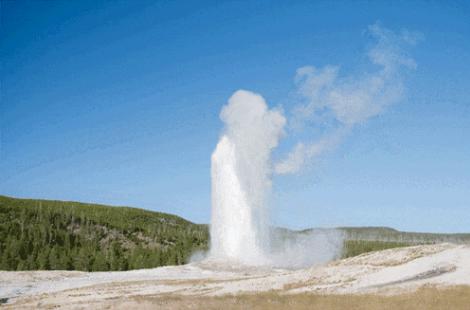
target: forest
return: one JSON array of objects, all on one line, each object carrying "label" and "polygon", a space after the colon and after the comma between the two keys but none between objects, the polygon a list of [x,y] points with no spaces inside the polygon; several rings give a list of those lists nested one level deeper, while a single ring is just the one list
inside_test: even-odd
[{"label": "forest", "polygon": [[173,215],[125,207],[111,207],[101,205],[59,201],[24,199],[19,199],[0,196],[0,270],[72,270],[95,271],[124,270],[182,264],[188,262],[192,252],[207,249],[208,237],[207,226],[195,224]]}]

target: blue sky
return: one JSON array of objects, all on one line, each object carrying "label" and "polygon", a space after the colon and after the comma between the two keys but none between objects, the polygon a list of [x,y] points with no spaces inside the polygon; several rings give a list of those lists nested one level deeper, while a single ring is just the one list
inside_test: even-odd
[{"label": "blue sky", "polygon": [[[407,29],[420,32],[425,38],[410,51],[418,67],[405,78],[406,97],[383,113],[356,127],[338,147],[326,154],[312,168],[295,175],[275,176],[273,180],[272,206],[274,223],[292,228],[347,225],[389,226],[408,231],[470,232],[470,5],[464,1],[399,1],[389,2],[333,1],[246,2],[62,1],[2,1],[1,56],[1,105],[0,194],[22,197],[73,200],[139,207],[177,214],[196,222],[210,222],[210,157],[222,128],[218,112],[236,89],[246,89],[262,94],[271,106],[281,106],[287,116],[295,104],[292,99],[296,69],[306,65],[321,67],[330,64],[339,65],[344,75],[355,71],[367,62],[365,51],[371,43],[365,32],[368,26],[377,22],[391,30]],[[286,153],[296,138],[291,136],[282,142],[275,155]]]}]

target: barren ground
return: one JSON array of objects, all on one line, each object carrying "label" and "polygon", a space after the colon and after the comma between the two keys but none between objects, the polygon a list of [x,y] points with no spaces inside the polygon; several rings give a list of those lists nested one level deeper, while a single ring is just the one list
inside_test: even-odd
[{"label": "barren ground", "polygon": [[249,308],[266,308],[279,309],[287,307],[333,309],[342,308],[359,309],[368,308],[377,309],[382,307],[408,309],[436,309],[447,308],[464,309],[470,305],[470,245],[435,244],[393,249],[370,253],[306,269],[292,270],[236,266],[210,261],[185,265],[124,272],[97,272],[93,273],[61,271],[0,272],[0,299],[6,308],[51,308],[55,307],[72,308],[155,308],[200,308],[215,309],[223,307],[228,309]]}]

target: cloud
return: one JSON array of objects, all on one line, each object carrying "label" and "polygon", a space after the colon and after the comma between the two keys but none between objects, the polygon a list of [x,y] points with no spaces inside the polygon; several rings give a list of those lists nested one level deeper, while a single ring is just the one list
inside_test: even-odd
[{"label": "cloud", "polygon": [[301,99],[301,103],[294,109],[294,118],[296,123],[316,122],[320,119],[323,123],[327,122],[332,124],[335,132],[327,134],[318,141],[313,143],[307,143],[299,142],[288,155],[285,159],[275,165],[275,172],[279,174],[297,173],[305,164],[333,148],[340,143],[346,132],[350,131],[355,125],[360,124],[384,112],[387,107],[401,100],[405,90],[403,79],[405,72],[416,68],[416,64],[407,51],[408,47],[417,43],[422,37],[418,34],[404,30],[399,35],[381,26],[377,23],[368,27],[368,34],[374,39],[375,43],[367,52],[367,56],[371,64],[377,68],[375,71],[361,73],[357,75],[340,76],[340,67],[329,65],[322,68],[307,66],[297,69],[295,80],[297,92]]},{"label": "cloud", "polygon": [[296,172],[319,156],[335,148],[340,143],[347,132],[344,130],[337,130],[332,133],[323,137],[319,140],[313,143],[307,144],[300,142],[297,144],[284,160],[276,164],[275,171],[278,174],[287,174]]}]

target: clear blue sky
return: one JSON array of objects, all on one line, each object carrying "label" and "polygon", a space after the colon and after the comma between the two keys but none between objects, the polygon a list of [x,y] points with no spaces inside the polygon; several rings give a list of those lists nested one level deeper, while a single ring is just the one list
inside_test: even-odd
[{"label": "clear blue sky", "polygon": [[[178,214],[195,222],[210,222],[210,155],[216,144],[222,125],[218,116],[221,107],[235,90],[242,88],[261,93],[272,107],[281,105],[287,113],[291,107],[289,96],[294,88],[293,78],[297,68],[307,65],[322,66],[329,64],[341,65],[342,72],[354,71],[365,59],[364,52],[370,42],[363,32],[376,21],[393,30],[407,29],[421,32],[425,39],[411,51],[419,68],[406,79],[407,97],[381,115],[354,129],[341,146],[329,154],[314,168],[299,175],[275,177],[273,181],[273,219],[276,224],[294,228],[346,225],[385,225],[404,230],[450,232],[470,231],[470,4],[464,1],[281,1],[277,2],[259,1],[235,2],[182,1],[1,1],[1,105],[0,194],[21,197],[73,200],[139,207]],[[285,141],[278,152],[286,151],[290,141]]]}]

